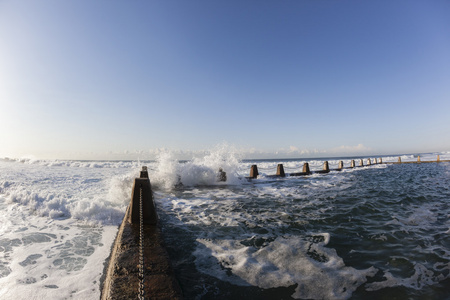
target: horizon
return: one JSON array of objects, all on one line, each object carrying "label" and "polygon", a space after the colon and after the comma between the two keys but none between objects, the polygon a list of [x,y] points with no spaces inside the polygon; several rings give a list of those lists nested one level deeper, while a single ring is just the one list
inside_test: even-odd
[{"label": "horizon", "polygon": [[0,1],[0,157],[35,157],[39,159],[118,160],[155,157],[162,151],[172,151],[181,158],[192,158],[225,145],[254,157],[366,156],[391,153],[425,153],[450,151],[450,117],[450,35],[450,2],[443,0],[428,2],[406,0],[369,2],[351,1],[230,1],[224,2],[186,1],[137,1],[130,3],[115,1],[82,1],[64,2],[48,0],[38,1]]},{"label": "horizon", "polygon": [[[308,156],[300,157],[262,157],[258,158],[240,157],[235,158],[240,162],[261,161],[284,161],[307,160],[311,161],[328,159],[332,160],[341,159],[357,159],[376,158],[391,157],[412,156],[416,157],[422,155],[442,155],[449,154],[450,151],[434,151],[432,152],[418,152],[390,154],[370,154],[364,155],[342,156],[316,156],[306,157]],[[5,160],[20,161],[24,160],[37,161],[69,161],[92,162],[132,162],[136,161],[143,162],[156,162],[160,159],[158,157],[151,159],[138,158],[132,159],[78,159],[60,158],[62,159],[54,158],[39,158],[32,156],[16,157],[0,156],[0,160]],[[170,151],[162,153],[172,155],[172,159],[181,163],[194,161],[196,159],[200,159],[215,153],[208,151],[204,151],[201,156],[199,153],[194,157],[190,158],[178,158]],[[234,153],[233,155],[240,156],[242,155]]]},{"label": "horizon", "polygon": [[196,151],[175,149],[162,148],[145,151],[141,150],[131,151],[125,151],[122,153],[73,153],[66,156],[40,156],[32,154],[16,155],[6,155],[0,151],[0,159],[7,159],[18,160],[22,159],[37,160],[53,160],[68,161],[72,160],[81,161],[133,161],[138,160],[151,161],[155,161],[162,155],[169,154],[177,160],[182,161],[188,161],[207,156],[213,153],[219,153],[222,155],[232,154],[238,156],[240,160],[265,160],[278,159],[282,160],[299,159],[344,158],[353,158],[392,156],[449,153],[450,150],[413,151],[397,152],[393,153],[389,152],[374,152],[369,150],[363,151],[355,151],[341,152],[334,149],[324,150],[295,150],[279,149],[275,152],[258,150],[253,148],[247,149],[242,148],[238,149],[237,147],[221,143],[209,149]]}]

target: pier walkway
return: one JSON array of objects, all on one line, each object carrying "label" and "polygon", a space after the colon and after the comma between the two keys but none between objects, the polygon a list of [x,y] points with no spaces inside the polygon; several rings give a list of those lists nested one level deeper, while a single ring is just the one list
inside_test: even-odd
[{"label": "pier walkway", "polygon": [[182,292],[174,275],[167,252],[165,248],[158,222],[151,188],[146,167],[143,167],[140,177],[135,179],[132,198],[115,240],[102,290],[101,300],[146,299],[165,299],[169,300],[182,299]]}]

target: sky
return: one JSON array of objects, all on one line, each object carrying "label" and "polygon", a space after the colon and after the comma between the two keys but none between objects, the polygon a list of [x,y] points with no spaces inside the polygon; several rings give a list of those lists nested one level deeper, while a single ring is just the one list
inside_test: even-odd
[{"label": "sky", "polygon": [[27,157],[65,159],[150,159],[167,148],[183,158],[226,145],[241,152],[246,158],[340,156],[412,153],[450,151],[450,0],[420,1],[413,0],[383,1],[294,0],[288,1],[172,1],[104,1],[96,0],[58,1],[54,0],[26,1],[0,0],[0,157]]}]

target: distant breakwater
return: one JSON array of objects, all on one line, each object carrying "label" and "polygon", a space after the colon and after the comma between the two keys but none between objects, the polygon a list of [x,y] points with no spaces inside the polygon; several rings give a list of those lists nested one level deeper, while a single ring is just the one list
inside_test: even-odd
[{"label": "distant breakwater", "polygon": [[[338,168],[330,169],[328,161],[324,162],[322,170],[312,171],[310,169],[309,163],[307,162],[304,163],[301,172],[286,173],[283,164],[277,164],[276,175],[269,175],[265,177],[275,177],[298,176],[305,176],[310,175],[315,173],[324,174],[328,173],[331,171],[341,171],[345,169],[352,169],[352,168],[368,166],[379,164],[383,164],[382,158],[366,158],[366,164],[364,164],[364,159],[360,159],[357,165],[355,160],[351,160],[350,166],[346,167],[345,168],[343,160],[339,161]],[[384,164],[400,164],[405,163],[409,164],[414,163],[431,163],[450,162],[450,160],[441,160],[439,155],[437,155],[437,159],[434,161],[422,161],[419,155],[416,161],[402,161],[400,156],[397,162],[387,162]],[[251,179],[257,179],[259,175],[258,166],[256,164],[252,165],[249,173],[251,174],[246,178]]]}]

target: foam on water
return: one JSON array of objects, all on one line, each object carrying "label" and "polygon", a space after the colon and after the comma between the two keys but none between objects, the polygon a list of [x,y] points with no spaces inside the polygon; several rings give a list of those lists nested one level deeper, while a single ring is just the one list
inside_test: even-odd
[{"label": "foam on water", "polygon": [[202,239],[198,240],[199,245],[194,253],[197,257],[196,264],[199,269],[223,280],[239,285],[251,285],[266,289],[276,287],[297,285],[295,292],[291,297],[306,299],[347,299],[358,286],[365,282],[367,276],[374,276],[377,271],[373,266],[365,270],[358,270],[346,266],[334,249],[324,247],[329,241],[329,234],[324,233],[302,238],[295,236],[283,236],[257,244],[254,242],[255,237],[245,240],[226,240],[212,241]]},{"label": "foam on water", "polygon": [[167,190],[180,185],[188,186],[205,185],[222,185],[226,183],[218,182],[218,173],[220,168],[227,173],[227,180],[226,184],[239,184],[240,182],[238,171],[239,167],[239,161],[234,151],[229,146],[221,146],[216,149],[206,156],[199,158],[195,158],[191,161],[180,163],[175,159],[170,151],[162,152],[158,157],[156,163],[151,165],[149,175],[152,179],[152,184],[157,188],[163,188]]},{"label": "foam on water", "polygon": [[388,270],[384,272],[383,276],[386,280],[380,282],[376,282],[370,283],[366,285],[366,291],[376,291],[384,288],[397,287],[401,286],[412,289],[419,290],[426,286],[430,286],[438,283],[449,277],[442,275],[442,269],[449,270],[449,264],[436,264],[436,270],[440,271],[440,274],[436,276],[434,270],[429,269],[422,264],[418,263],[414,265],[414,273],[411,277],[405,278],[393,276]]},{"label": "foam on water", "polygon": [[[282,287],[290,287],[291,297],[305,299],[348,299],[358,290],[359,295],[394,287],[417,290],[426,295],[435,295],[432,289],[425,293],[424,287],[438,285],[450,278],[450,256],[444,245],[449,231],[448,205],[443,199],[448,187],[440,188],[442,178],[435,178],[436,172],[449,172],[448,164],[399,165],[375,165],[302,177],[271,178],[264,175],[274,175],[278,161],[256,161],[262,176],[250,182],[242,181],[234,186],[187,187],[166,192],[158,191],[156,197],[162,212],[165,227],[177,227],[177,245],[183,244],[181,236],[191,236],[195,238],[192,262],[200,272],[234,285],[245,287],[256,286],[266,290]],[[202,286],[193,289],[191,296],[201,294],[212,298],[219,283],[205,283],[205,279],[199,281]],[[239,165],[238,174],[244,177],[254,162],[245,162]],[[184,264],[191,261],[191,253],[181,256],[178,247],[176,256],[180,255],[179,264]],[[293,167],[300,168],[304,161],[282,162]],[[310,229],[322,228],[327,233],[319,234]],[[417,160],[414,156],[407,155],[403,159]],[[324,162],[319,160],[314,164],[320,168]],[[404,259],[398,256],[406,251],[408,255]],[[190,247],[187,240],[183,248]],[[255,298],[268,296],[256,294]]]},{"label": "foam on water", "polygon": [[[229,147],[221,145],[203,157],[180,163],[168,152],[162,152],[157,161],[142,163],[148,166],[158,211],[175,265],[181,268],[190,263],[201,278],[193,284],[193,295],[220,296],[224,290],[257,287],[263,298],[267,296],[263,291],[283,288],[290,292],[285,297],[320,299],[347,299],[356,293],[360,299],[365,292],[389,293],[392,287],[421,291],[428,287],[435,288],[450,279],[450,251],[447,246],[450,229],[448,207],[450,168],[448,164],[400,165],[379,165],[300,177],[272,178],[268,176],[275,174],[278,161],[240,161],[238,153]],[[59,299],[63,298],[96,299],[100,296],[99,284],[105,261],[129,201],[133,179],[138,175],[141,162],[96,162],[24,159],[0,159],[0,299]],[[304,162],[309,162],[311,170],[320,170],[325,159],[302,160],[281,160],[287,173],[301,171]],[[421,154],[421,160],[450,159],[450,152]],[[246,181],[250,168],[256,162],[261,174],[258,180]],[[330,168],[336,168],[340,160],[349,167],[350,159],[329,159]],[[217,174],[220,167],[227,173],[227,182],[217,182]],[[417,155],[401,155],[402,161],[417,161]],[[383,162],[396,162],[399,156],[383,156]],[[220,282],[226,282],[229,286],[219,288]],[[208,283],[211,277],[218,281]]]},{"label": "foam on water", "polygon": [[107,163],[99,164],[95,168],[93,163],[72,162],[56,163],[52,161],[20,161],[2,160],[0,166],[0,299],[63,299],[67,298],[88,299],[98,299],[100,294],[100,279],[102,275],[105,260],[108,256],[119,224],[122,219],[129,200],[134,169],[123,168],[121,163]]},{"label": "foam on water", "polygon": [[61,160],[43,160],[31,157],[11,158],[6,157],[4,158],[0,158],[0,161],[9,162],[16,162],[28,165],[36,165],[54,167],[63,167],[86,168],[139,168],[140,164],[135,161],[83,161]]},{"label": "foam on water", "polygon": [[128,201],[132,180],[135,175],[136,171],[130,172],[127,168],[114,173],[115,169],[106,169],[100,172],[86,168],[67,168],[60,166],[37,165],[32,167],[22,166],[19,172],[13,173],[7,178],[0,178],[0,191],[4,196],[6,203],[11,205],[16,204],[27,207],[34,213],[41,216],[47,216],[53,219],[75,218],[79,220],[104,224],[118,224],[121,220]]},{"label": "foam on water", "polygon": [[9,207],[6,212],[8,217],[2,216],[2,225],[0,229],[0,299],[62,299],[72,297],[80,299],[95,299],[99,297],[99,287],[103,269],[103,264],[108,255],[117,227],[113,226],[96,226],[84,225],[73,219],[55,220],[34,215],[28,213],[25,207]]}]

